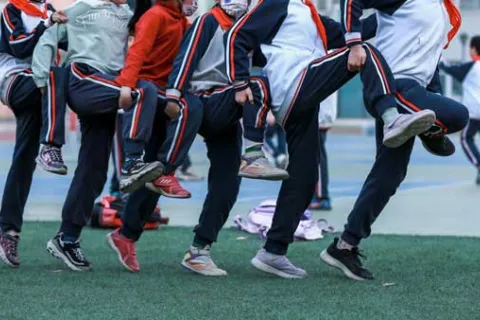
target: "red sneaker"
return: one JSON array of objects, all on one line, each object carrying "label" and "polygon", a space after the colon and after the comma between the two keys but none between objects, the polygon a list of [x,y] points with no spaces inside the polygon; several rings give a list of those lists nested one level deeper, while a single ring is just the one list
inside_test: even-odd
[{"label": "red sneaker", "polygon": [[148,189],[154,192],[159,193],[165,197],[174,198],[191,198],[191,193],[182,187],[179,182],[177,178],[172,174],[168,175],[163,175],[158,178],[152,182],[145,185]]},{"label": "red sneaker", "polygon": [[128,270],[132,272],[140,272],[140,265],[136,257],[135,241],[127,238],[120,234],[119,229],[117,229],[106,236],[109,245],[111,249],[117,253],[119,260],[124,267]]}]

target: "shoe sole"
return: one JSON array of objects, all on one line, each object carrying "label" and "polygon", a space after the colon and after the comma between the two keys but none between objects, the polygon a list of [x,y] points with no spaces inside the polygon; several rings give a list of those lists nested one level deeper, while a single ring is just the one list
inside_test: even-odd
[{"label": "shoe sole", "polygon": [[42,161],[42,160],[38,155],[36,159],[37,160],[35,160],[38,166],[42,168],[44,170],[51,173],[61,175],[67,175],[68,171],[68,168],[58,169],[59,168],[54,168],[48,165]]},{"label": "shoe sole", "polygon": [[303,276],[299,276],[288,274],[284,272],[274,268],[264,263],[255,257],[251,260],[251,264],[257,269],[266,273],[272,274],[286,279],[302,279],[307,277],[307,275]]},{"label": "shoe sole", "polygon": [[191,194],[190,194],[187,196],[181,196],[170,194],[165,192],[160,188],[155,187],[153,183],[149,182],[145,184],[145,187],[149,190],[155,193],[157,193],[163,196],[168,198],[181,199],[186,199],[191,198]]},{"label": "shoe sole", "polygon": [[425,149],[430,153],[436,156],[445,157],[447,157],[453,155],[456,151],[456,149],[454,148],[452,153],[446,154],[442,154],[434,152],[432,149],[430,149],[426,143],[422,141],[422,144]]},{"label": "shoe sole", "polygon": [[277,181],[281,181],[286,180],[290,178],[289,174],[275,174],[271,175],[267,174],[251,174],[241,171],[239,171],[238,176],[244,178],[258,180]]},{"label": "shoe sole", "polygon": [[410,139],[415,136],[425,132],[432,127],[436,119],[435,113],[433,111],[427,110],[431,112],[422,112],[422,114],[417,114],[413,117],[407,122],[403,124],[401,128],[397,128],[394,132],[387,137],[385,137],[383,143],[386,147],[391,148],[396,148],[402,145]]},{"label": "shoe sole", "polygon": [[0,260],[6,265],[11,268],[17,268],[20,266],[16,264],[14,264],[8,260],[5,252],[1,246],[0,247]]},{"label": "shoe sole", "polygon": [[133,273],[137,273],[141,270],[134,270],[129,267],[123,260],[120,252],[114,242],[112,238],[111,234],[107,234],[106,239],[109,246],[117,255],[117,257],[119,261],[124,267],[124,268]]},{"label": "shoe sole", "polygon": [[120,191],[123,193],[130,193],[146,185],[145,184],[154,180],[161,176],[163,173],[164,168],[161,162],[156,161],[156,162],[151,163],[146,167],[144,171],[124,179],[120,183]]},{"label": "shoe sole", "polygon": [[185,269],[186,269],[200,275],[210,277],[220,277],[227,276],[228,274],[227,272],[220,274],[214,274],[202,273],[202,272],[191,267],[186,263],[183,260],[181,264]]},{"label": "shoe sole", "polygon": [[342,263],[338,260],[329,255],[326,249],[321,252],[320,257],[322,261],[328,265],[338,269],[342,271],[346,277],[358,281],[364,281],[368,280],[354,274]]},{"label": "shoe sole", "polygon": [[47,244],[47,251],[54,257],[60,260],[70,269],[74,271],[79,272],[92,271],[91,267],[85,267],[83,268],[73,265],[65,255],[61,253],[53,242],[52,240],[49,240]]}]

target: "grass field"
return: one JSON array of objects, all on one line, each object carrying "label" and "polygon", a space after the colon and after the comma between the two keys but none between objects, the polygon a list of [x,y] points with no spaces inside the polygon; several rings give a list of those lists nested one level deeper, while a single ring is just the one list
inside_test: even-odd
[{"label": "grass field", "polygon": [[243,234],[232,230],[224,230],[212,253],[217,263],[230,273],[226,278],[207,278],[195,275],[183,270],[179,263],[192,237],[191,228],[165,228],[159,231],[146,233],[137,247],[142,269],[141,274],[132,274],[124,271],[104,241],[105,231],[85,230],[82,244],[95,269],[88,273],[76,273],[68,271],[45,251],[45,243],[56,231],[58,223],[26,223],[20,248],[22,267],[16,271],[0,266],[0,318],[9,320],[40,319],[113,319],[117,320],[154,319],[293,319],[356,319],[360,320],[393,319],[431,320],[436,319],[479,319],[480,277],[480,239],[471,238],[429,237],[375,236],[365,243],[364,249],[370,258],[367,262],[378,279],[372,282],[364,283],[350,281],[320,262],[318,253],[330,242],[330,237],[322,241],[296,244],[291,247],[290,258],[310,273],[306,280],[285,280],[262,274],[251,267],[249,262],[262,243],[254,235],[239,241]]}]

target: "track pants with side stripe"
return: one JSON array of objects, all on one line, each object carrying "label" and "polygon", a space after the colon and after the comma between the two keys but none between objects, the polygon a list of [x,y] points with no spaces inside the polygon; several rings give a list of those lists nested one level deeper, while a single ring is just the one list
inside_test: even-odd
[{"label": "track pants with side stripe", "polygon": [[122,134],[123,130],[123,111],[118,111],[116,118],[116,125],[114,138],[113,142],[112,153],[112,161],[114,170],[113,171],[112,176],[110,180],[110,194],[120,191],[120,184],[119,186],[121,175],[121,169],[124,163],[123,144]]},{"label": "track pants with side stripe", "polygon": [[50,144],[59,147],[63,146],[65,143],[65,122],[68,85],[70,72],[69,68],[57,67],[52,67],[49,74],[48,86],[42,96],[42,125],[40,139],[41,144]]},{"label": "track pants with side stripe", "polygon": [[[68,102],[70,107],[78,116],[81,128],[81,145],[78,158],[78,163],[72,180],[62,212],[62,225],[60,231],[71,237],[79,237],[81,231],[88,221],[91,214],[95,199],[99,196],[107,179],[108,165],[112,146],[120,92],[120,87],[113,81],[116,76],[103,74],[85,64],[73,63],[70,69],[68,92]],[[140,81],[134,95],[134,105],[130,108],[124,110],[124,120],[123,137],[126,157],[134,157],[143,155],[145,147],[145,142],[150,138],[156,106],[156,89],[154,85],[148,82]]]},{"label": "track pants with side stripe", "polygon": [[466,127],[463,129],[461,137],[461,144],[464,151],[466,155],[469,160],[476,168],[480,168],[480,153],[475,143],[474,139],[476,135],[480,132],[480,119],[470,119],[470,120]]},{"label": "track pants with side stripe", "polygon": [[[283,124],[286,134],[289,157],[289,164],[287,170],[290,176],[288,180],[283,181],[278,197],[276,211],[273,219],[272,226],[268,233],[265,248],[268,252],[282,255],[286,253],[289,245],[294,239],[294,233],[299,223],[301,216],[310,203],[318,182],[319,146],[318,114],[320,103],[339,89],[357,74],[347,70],[349,48],[343,48],[314,61],[305,69],[294,98],[288,109],[280,108],[275,114],[277,121]],[[366,63],[360,74],[363,85],[364,99],[368,111],[376,118],[380,118],[387,108],[396,106],[394,95],[395,87],[393,76],[387,64],[379,52],[372,45],[364,44],[367,55]]]},{"label": "track pants with side stripe", "polygon": [[27,199],[30,191],[33,175],[36,165],[35,159],[38,153],[39,145],[41,121],[41,93],[34,83],[30,69],[12,76],[11,80],[7,78],[10,83],[6,93],[6,104],[10,107],[14,114],[16,122],[16,130],[15,143],[12,160],[5,183],[0,212],[0,228],[5,232],[11,230],[17,232],[21,232],[23,221],[23,215]]},{"label": "track pants with side stripe", "polygon": [[250,87],[252,91],[254,99],[254,104],[247,102],[243,107],[238,105],[235,100],[235,92],[234,88],[230,86],[221,88],[217,88],[209,91],[197,93],[201,96],[204,106],[209,105],[209,117],[203,120],[202,127],[205,132],[222,130],[224,126],[229,126],[239,117],[243,118],[244,138],[253,141],[261,143],[264,139],[265,127],[267,114],[270,109],[270,92],[268,78],[259,76],[250,78]]},{"label": "track pants with side stripe", "polygon": [[[356,247],[361,240],[367,238],[371,232],[371,227],[399,186],[406,176],[411,153],[414,145],[415,138],[410,139],[407,143],[397,148],[388,148],[383,145],[383,124],[380,120],[376,122],[376,136],[377,152],[375,162],[365,182],[354,206],[349,216],[341,239]],[[469,116],[467,108],[461,104],[453,100],[437,94],[429,92],[413,80],[396,80],[397,93],[396,94],[399,112],[410,113],[428,109],[433,110],[436,114],[437,120],[435,126],[426,134],[448,134],[458,132],[466,126]]]},{"label": "track pants with side stripe", "polygon": [[194,230],[195,235],[194,242],[201,245],[210,245],[217,240],[218,235],[227,220],[239,193],[241,178],[237,175],[241,160],[242,130],[239,119],[243,117],[244,137],[252,141],[259,142],[263,141],[265,122],[270,103],[269,94],[269,84],[267,79],[263,77],[252,77],[250,83],[254,99],[253,105],[247,102],[243,107],[238,105],[235,100],[235,90],[231,87],[211,91],[200,95],[204,108],[204,119],[199,133],[204,137],[207,148],[207,154],[210,164],[208,175],[208,190],[198,222]]},{"label": "track pants with side stripe", "polygon": [[[164,161],[165,167],[171,172],[182,164],[198,132],[203,116],[203,106],[199,98],[195,95],[188,93],[184,94],[180,105],[181,109],[180,116],[176,119],[172,120],[168,118],[164,111],[166,103],[165,96],[165,92],[162,88],[158,88],[158,104],[154,119],[154,125],[152,134],[147,144],[144,157],[145,161],[151,161],[156,160],[160,157],[161,161]],[[149,190],[143,187],[130,194],[127,201],[122,219],[123,225],[120,232],[125,236],[136,241],[141,237],[144,225],[157,205],[160,195]]]}]

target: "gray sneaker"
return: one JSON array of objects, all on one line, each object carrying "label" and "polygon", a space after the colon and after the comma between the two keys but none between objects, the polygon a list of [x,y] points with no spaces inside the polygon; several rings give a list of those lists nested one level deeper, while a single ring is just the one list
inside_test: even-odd
[{"label": "gray sneaker", "polygon": [[278,168],[274,165],[270,163],[263,152],[251,152],[243,155],[239,172],[239,176],[242,177],[252,179],[270,180],[272,181],[285,180],[289,178],[289,174],[286,170]]},{"label": "gray sneaker", "polygon": [[307,272],[304,270],[293,265],[285,255],[278,255],[267,252],[265,249],[260,249],[257,254],[251,261],[252,265],[259,270],[268,273],[276,275],[283,278],[292,279],[301,279],[307,277]]},{"label": "gray sneaker", "polygon": [[389,148],[396,148],[402,145],[410,139],[415,136],[425,132],[431,128],[436,119],[435,113],[431,110],[424,110],[411,114],[400,114],[391,124],[384,126],[384,135],[383,144]]}]

